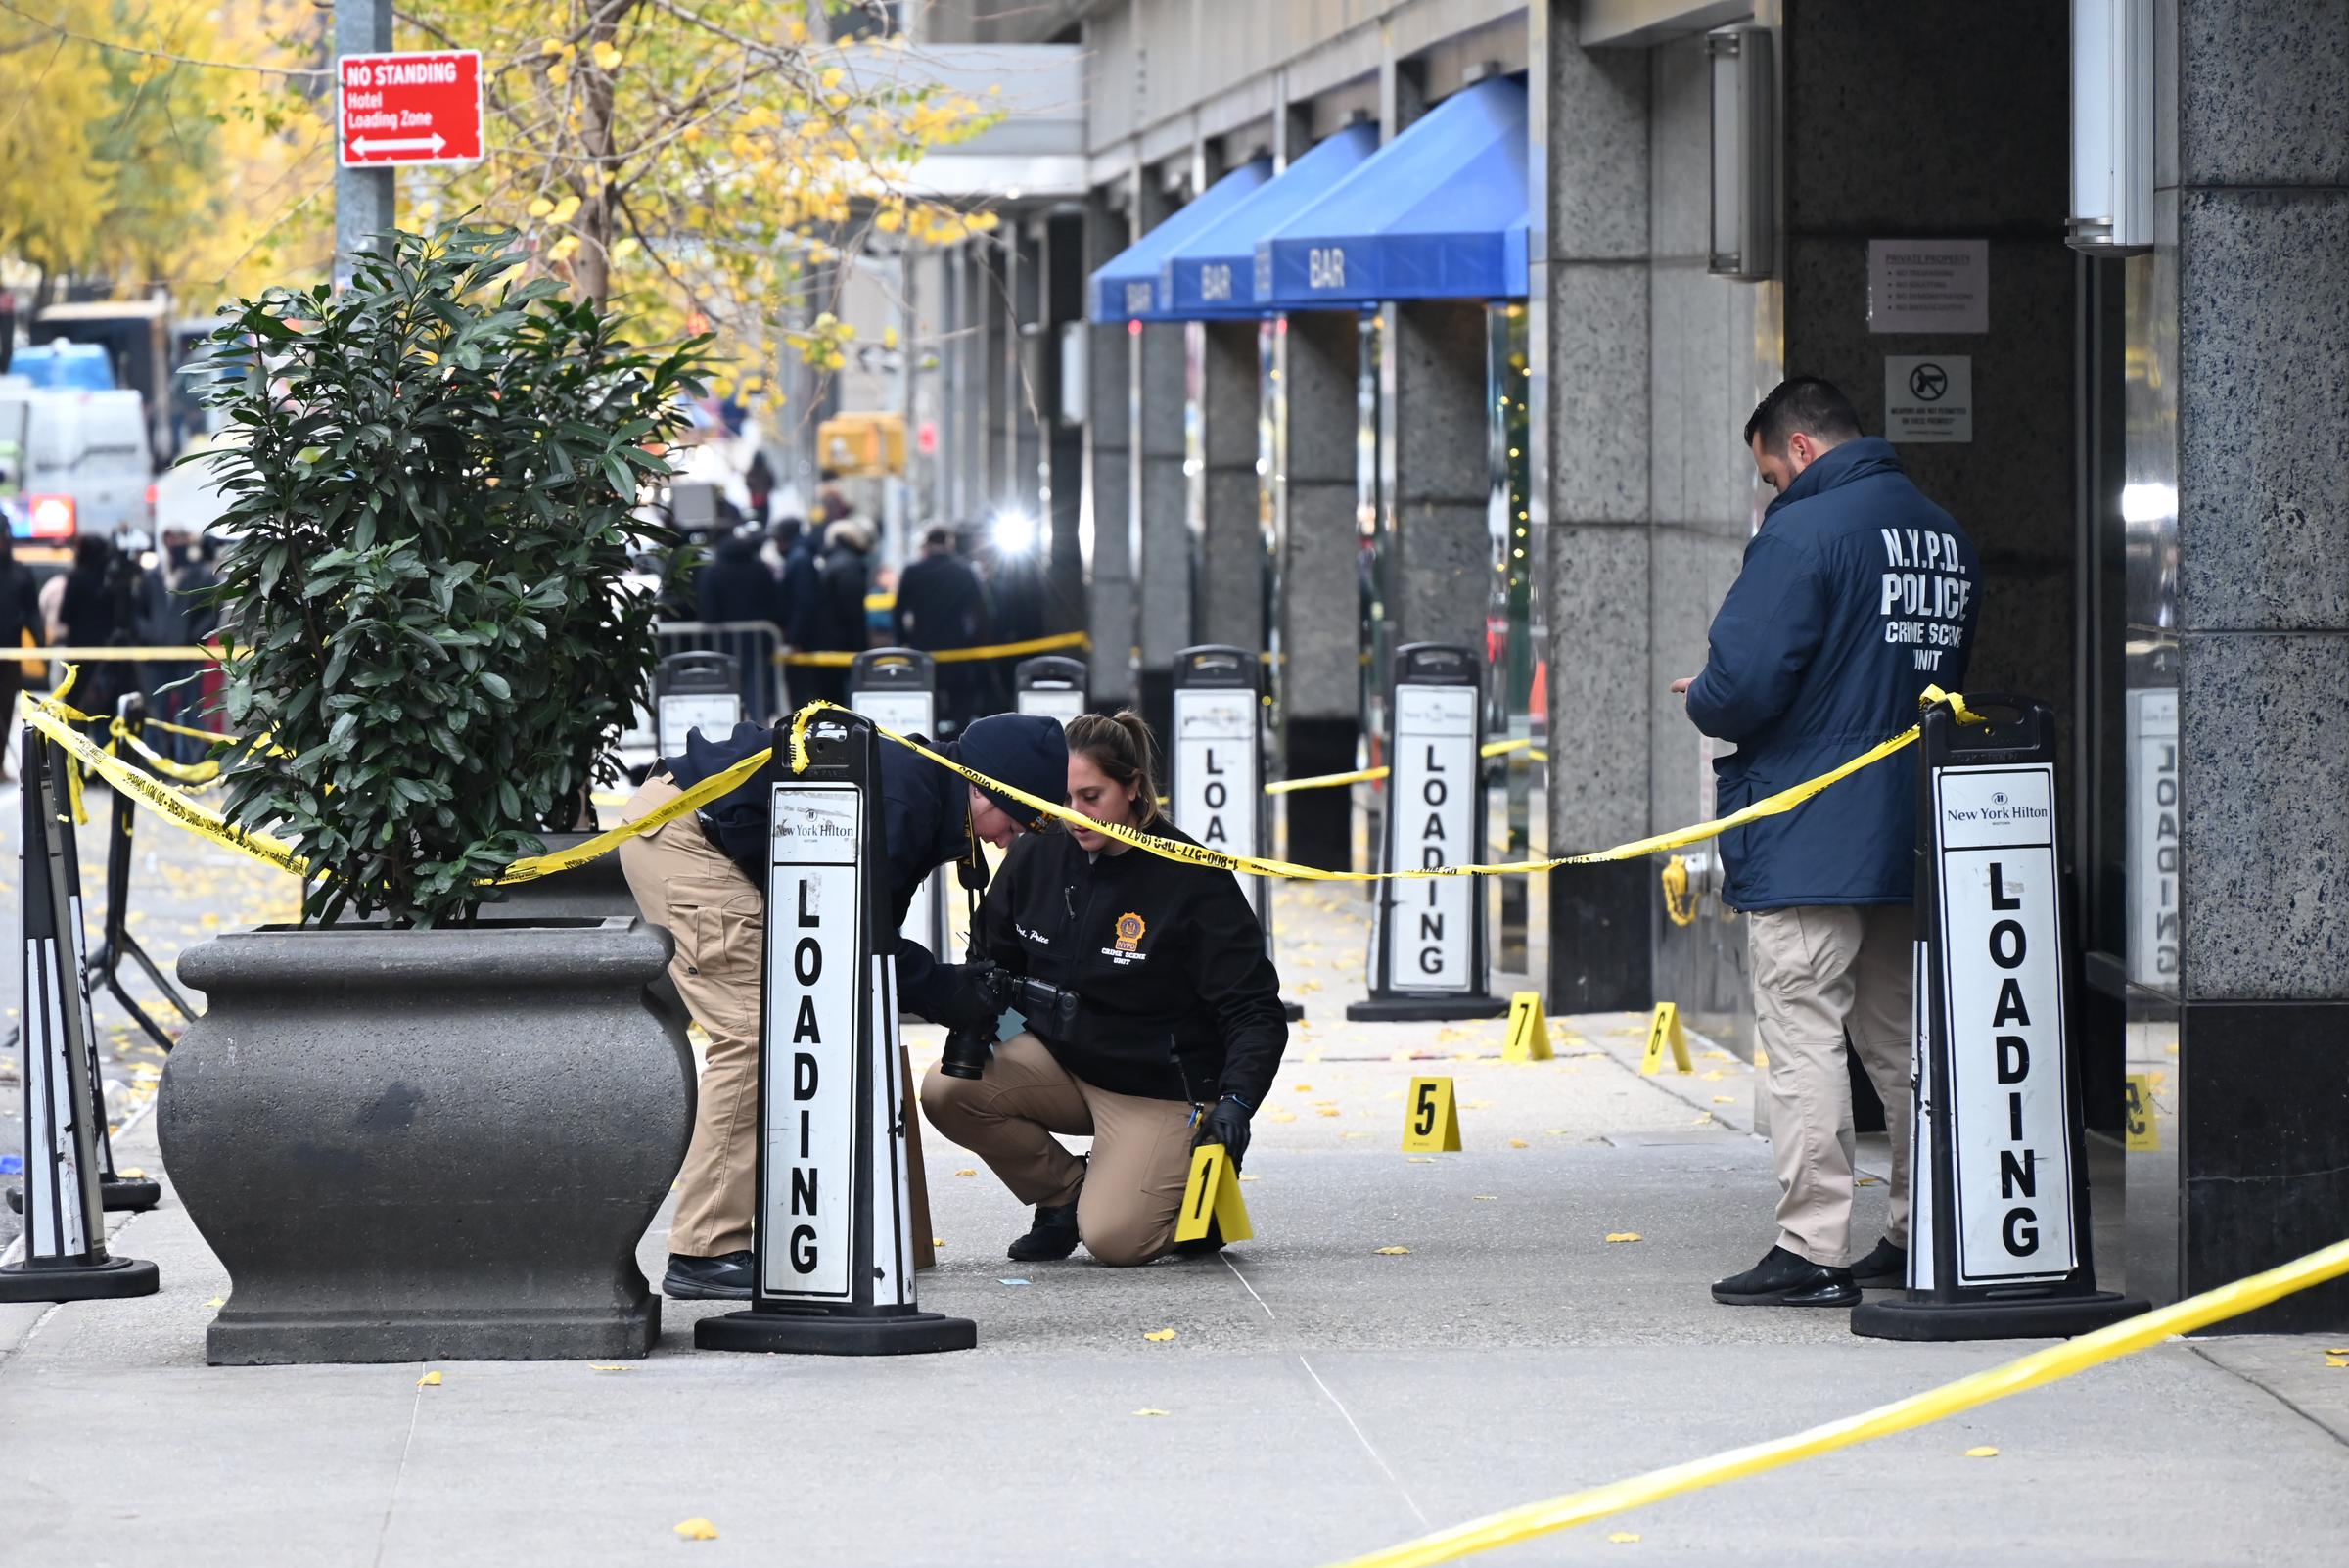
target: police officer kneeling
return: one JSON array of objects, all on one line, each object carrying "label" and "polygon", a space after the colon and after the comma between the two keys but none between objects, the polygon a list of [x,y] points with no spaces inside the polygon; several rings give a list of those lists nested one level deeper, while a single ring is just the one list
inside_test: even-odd
[{"label": "police officer kneeling", "polygon": [[[669,929],[676,945],[669,972],[692,1015],[711,1036],[689,1147],[679,1178],[664,1293],[675,1299],[750,1298],[758,1124],[758,1061],[770,791],[786,765],[778,731],[745,722],[722,742],[693,735],[682,758],[662,758],[622,814],[630,822],[770,744],[778,755],[752,779],[698,811],[622,846],[622,868],[645,920]],[[1051,823],[1007,795],[985,792],[906,748],[887,742],[880,747],[883,822],[894,925],[899,925],[928,876],[944,863],[977,860],[980,841],[1001,848]],[[940,752],[982,773],[1049,800],[1065,788],[1067,751],[1059,722],[1040,716],[1002,715],[980,719]],[[928,950],[900,934],[894,949],[899,1002],[906,1010],[954,1028],[990,1025],[999,1012],[987,984],[989,967],[939,963]]]},{"label": "police officer kneeling", "polygon": [[[1162,857],[1086,829],[1026,838],[1015,844],[980,910],[979,953],[1002,968],[1028,1028],[997,1045],[976,1078],[952,1076],[953,1056],[926,1076],[920,1100],[938,1130],[980,1155],[1020,1200],[1036,1206],[1033,1227],[1007,1253],[1020,1263],[1067,1258],[1082,1240],[1095,1261],[1116,1267],[1149,1263],[1172,1247],[1194,1146],[1221,1142],[1236,1165],[1246,1152],[1251,1116],[1269,1089],[1288,1037],[1276,975],[1251,903],[1229,871]],[[1130,714],[1080,716],[1067,726],[1069,805],[1098,822],[1122,824],[1189,844],[1159,812],[1155,744],[1143,720]],[[1089,1161],[1071,1152],[1053,1134],[1092,1135]]]}]

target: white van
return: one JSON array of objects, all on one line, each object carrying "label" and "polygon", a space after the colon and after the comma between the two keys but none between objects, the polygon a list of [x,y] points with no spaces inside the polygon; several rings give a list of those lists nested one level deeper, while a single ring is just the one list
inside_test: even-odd
[{"label": "white van", "polygon": [[18,378],[0,376],[0,487],[10,488],[32,518],[36,536],[61,539],[91,532],[110,536],[124,529],[148,529],[152,472],[144,401],[135,391],[48,390],[33,387]]}]

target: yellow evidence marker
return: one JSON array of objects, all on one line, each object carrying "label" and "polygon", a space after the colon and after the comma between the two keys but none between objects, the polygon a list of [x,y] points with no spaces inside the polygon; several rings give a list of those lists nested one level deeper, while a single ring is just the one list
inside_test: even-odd
[{"label": "yellow evidence marker", "polygon": [[1515,1062],[1550,1061],[1552,1055],[1541,993],[1538,990],[1513,992],[1503,1052],[1503,1060]]},{"label": "yellow evidence marker", "polygon": [[1406,1118],[1402,1146],[1404,1152],[1458,1152],[1462,1148],[1454,1093],[1454,1080],[1450,1077],[1421,1077],[1412,1079],[1406,1106]]},{"label": "yellow evidence marker", "polygon": [[2125,1079],[2124,1103],[2125,1151],[2130,1152],[2154,1152],[2160,1149],[2159,1133],[2154,1120],[2152,1074],[2128,1074]]},{"label": "yellow evidence marker", "polygon": [[1212,1218],[1224,1243],[1252,1240],[1253,1231],[1234,1170],[1222,1143],[1205,1144],[1195,1150],[1175,1234],[1176,1241],[1182,1242],[1206,1238]]},{"label": "yellow evidence marker", "polygon": [[1691,1074],[1693,1069],[1685,1033],[1675,1002],[1658,1003],[1651,1017],[1640,1070],[1641,1076],[1652,1076],[1661,1070],[1665,1046],[1669,1042],[1679,1074]]}]

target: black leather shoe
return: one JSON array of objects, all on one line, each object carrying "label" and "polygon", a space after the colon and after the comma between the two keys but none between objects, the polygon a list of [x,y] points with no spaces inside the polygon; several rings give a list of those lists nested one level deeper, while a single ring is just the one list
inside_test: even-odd
[{"label": "black leather shoe", "polygon": [[1183,1259],[1212,1258],[1221,1253],[1226,1245],[1220,1228],[1220,1221],[1211,1217],[1208,1232],[1205,1236],[1186,1241],[1176,1242],[1172,1249],[1173,1256]]},{"label": "black leather shoe", "polygon": [[670,1299],[715,1300],[749,1300],[752,1296],[754,1253],[745,1250],[712,1258],[669,1254],[662,1293]]},{"label": "black leather shoe", "polygon": [[1869,1254],[1852,1267],[1851,1274],[1854,1284],[1867,1288],[1905,1288],[1908,1280],[1908,1251],[1882,1239]]},{"label": "black leather shoe", "polygon": [[1863,1299],[1850,1269],[1819,1266],[1781,1247],[1773,1246],[1754,1269],[1719,1281],[1711,1288],[1715,1301],[1732,1305],[1775,1305],[1801,1307],[1851,1307]]},{"label": "black leather shoe", "polygon": [[1026,1263],[1066,1259],[1076,1250],[1080,1240],[1077,1216],[1078,1203],[1073,1200],[1061,1205],[1037,1205],[1031,1230],[1008,1246],[1007,1255],[1012,1261]]}]

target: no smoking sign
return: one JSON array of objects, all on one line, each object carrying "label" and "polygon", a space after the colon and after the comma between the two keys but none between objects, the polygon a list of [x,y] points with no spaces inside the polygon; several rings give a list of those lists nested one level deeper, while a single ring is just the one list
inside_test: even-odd
[{"label": "no smoking sign", "polygon": [[1886,438],[1895,442],[1971,442],[1972,434],[1971,357],[1963,355],[1886,356],[1884,380]]},{"label": "no smoking sign", "polygon": [[341,56],[337,61],[339,162],[346,168],[417,163],[469,163],[483,159],[483,108],[480,55],[476,50]]}]

